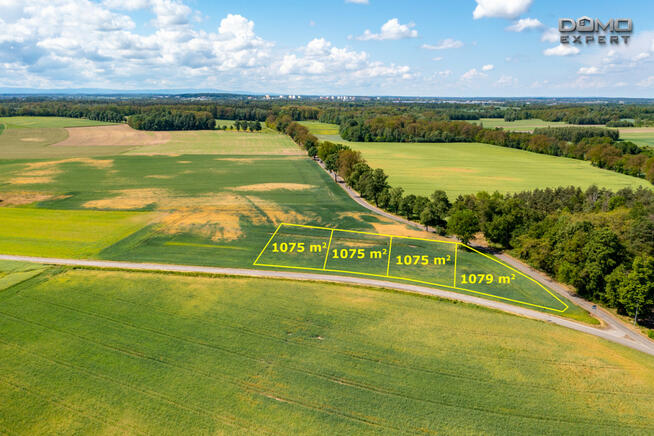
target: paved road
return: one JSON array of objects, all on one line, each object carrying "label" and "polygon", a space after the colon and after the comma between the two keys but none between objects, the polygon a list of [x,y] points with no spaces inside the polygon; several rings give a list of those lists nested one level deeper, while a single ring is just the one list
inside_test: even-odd
[{"label": "paved road", "polygon": [[[634,329],[612,314],[601,308],[594,309],[592,303],[576,296],[559,283],[552,280],[546,275],[528,266],[516,259],[506,254],[493,254],[494,256],[544,284],[556,292],[564,296],[579,306],[591,313],[602,322],[607,329],[612,331],[614,335],[619,336],[640,344],[649,349],[654,347],[654,342],[644,336],[641,332]],[[353,200],[370,211],[400,223],[408,225],[418,229],[423,230],[423,226],[419,224],[387,212],[370,204],[355,191],[345,184],[343,180],[337,176],[337,182]],[[322,168],[329,173],[325,168],[321,161],[317,161]],[[481,247],[474,247],[480,249],[484,249]],[[444,238],[452,240],[451,238]]]},{"label": "paved road", "polygon": [[54,265],[77,266],[99,268],[115,268],[129,270],[168,272],[184,272],[254,277],[317,281],[369,286],[430,295],[452,300],[456,300],[487,307],[510,313],[551,323],[594,335],[608,340],[646,353],[654,356],[654,343],[650,342],[644,343],[636,339],[637,335],[633,331],[628,334],[608,323],[605,328],[597,328],[553,315],[517,306],[448,291],[403,283],[395,283],[365,278],[292,272],[210,267],[181,265],[95,260],[67,259],[5,255],[0,255],[0,260],[10,260]]}]

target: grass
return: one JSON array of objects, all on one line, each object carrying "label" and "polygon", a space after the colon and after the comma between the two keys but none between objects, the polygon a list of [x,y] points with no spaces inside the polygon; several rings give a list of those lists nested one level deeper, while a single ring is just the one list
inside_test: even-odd
[{"label": "grass", "polygon": [[620,138],[627,141],[631,141],[642,147],[654,148],[654,127],[645,127],[641,128],[620,128]]},{"label": "grass", "polygon": [[82,127],[87,127],[107,125],[117,124],[86,119],[78,118],[52,117],[26,116],[17,116],[15,117],[0,117],[0,123],[5,124],[8,129],[31,128],[59,128]]},{"label": "grass", "polygon": [[114,212],[55,210],[24,208],[0,208],[0,253],[4,254],[75,258],[80,257],[94,257],[105,247],[126,237],[145,225],[149,219],[148,214],[132,212]]},{"label": "grass", "polygon": [[29,263],[6,261],[0,260],[0,292],[32,278],[46,270],[48,267],[41,265]]},{"label": "grass", "polygon": [[[528,308],[573,318],[589,323],[597,323],[586,312],[564,298],[559,296],[511,268],[482,254],[453,243],[422,240],[395,236],[391,241],[389,235],[364,233],[289,225],[281,225],[257,258],[254,265],[277,269],[308,270],[326,273],[351,274],[444,289],[512,304],[522,305]],[[484,280],[478,280],[478,274],[484,274]],[[413,256],[419,256],[418,262],[412,261]]]},{"label": "grass", "polygon": [[626,187],[651,186],[647,181],[594,167],[589,162],[528,152],[519,150],[478,143],[357,143],[355,149],[359,150],[371,166],[383,168],[389,176],[389,183],[394,186],[402,186],[408,193],[428,195],[436,189],[444,189],[452,199],[461,194],[473,193],[483,190],[490,192],[516,192],[540,188],[575,185],[584,188],[594,184],[615,190]]},{"label": "grass", "polygon": [[61,434],[196,434],[205,433],[342,434],[455,433],[478,434],[651,434],[653,427],[654,358],[577,331],[467,305],[357,287],[300,282],[236,278],[217,279],[141,273],[70,270],[39,277],[0,293],[0,380],[1,428],[10,434],[56,433]]},{"label": "grass", "polygon": [[[335,125],[312,122],[303,122],[312,132],[322,139],[346,144],[361,152],[371,166],[382,168],[388,173],[390,185],[403,187],[408,193],[429,195],[436,189],[445,190],[451,198],[461,195],[485,190],[489,192],[516,192],[541,188],[575,185],[584,188],[594,184],[616,190],[626,187],[651,186],[647,181],[594,167],[589,162],[540,154],[479,143],[395,143],[351,142],[340,139]],[[533,122],[543,122],[539,120],[527,120]]]},{"label": "grass", "polygon": [[501,128],[505,130],[513,131],[532,132],[535,128],[548,127],[563,127],[571,125],[565,122],[556,122],[546,121],[539,119],[518,120],[509,122],[501,118],[483,118],[472,122],[477,124],[481,123],[484,128]]}]

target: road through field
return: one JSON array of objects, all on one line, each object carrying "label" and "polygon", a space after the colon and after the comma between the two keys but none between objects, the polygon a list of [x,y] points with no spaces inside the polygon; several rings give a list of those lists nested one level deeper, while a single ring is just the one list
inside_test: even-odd
[{"label": "road through field", "polygon": [[355,277],[319,275],[321,274],[245,269],[209,267],[167,264],[143,263],[97,260],[69,259],[6,255],[0,255],[0,260],[29,262],[42,264],[145,271],[164,272],[194,273],[284,279],[317,281],[376,287],[434,296],[483,306],[509,313],[547,322],[587,333],[649,354],[654,356],[654,343],[647,340],[643,341],[643,337],[632,331],[616,324],[612,317],[607,319],[605,328],[598,328],[548,314],[521,307],[448,291],[421,286]]},{"label": "road through field", "polygon": [[[505,254],[495,254],[494,256],[531,277],[545,284],[558,293],[564,296],[586,310],[599,319],[606,325],[606,331],[611,331],[613,335],[639,344],[646,349],[651,351],[644,351],[651,354],[654,349],[654,343],[638,332],[634,331],[610,313],[585,300],[574,295],[558,283],[552,280],[544,274]],[[365,208],[377,214],[393,220],[400,223],[408,225],[421,230],[424,229],[422,225],[392,214],[370,204],[351,188],[338,176],[336,176],[336,181],[348,194],[352,199]],[[318,164],[326,171],[324,164],[318,160]],[[456,240],[451,238],[445,239]]]}]

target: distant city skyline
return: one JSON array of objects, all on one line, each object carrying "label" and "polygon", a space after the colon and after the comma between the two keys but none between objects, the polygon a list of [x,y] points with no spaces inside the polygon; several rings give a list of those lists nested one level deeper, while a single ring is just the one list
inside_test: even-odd
[{"label": "distant city skyline", "polygon": [[[0,0],[0,88],[141,90],[194,89],[293,95],[376,95],[486,97],[654,97],[654,4],[631,0],[620,3],[604,1],[480,0],[448,3],[423,0],[396,2],[377,0],[333,0],[307,3],[294,1],[266,2],[256,0],[221,2],[198,0],[69,0],[33,1]],[[577,18],[583,16],[601,19],[633,18],[634,30],[627,44],[559,44],[558,18]]]}]

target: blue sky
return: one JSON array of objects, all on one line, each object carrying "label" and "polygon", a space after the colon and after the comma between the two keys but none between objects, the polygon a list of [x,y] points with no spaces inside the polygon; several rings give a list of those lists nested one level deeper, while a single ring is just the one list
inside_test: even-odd
[{"label": "blue sky", "polygon": [[[450,96],[575,96],[654,97],[654,3],[642,1],[463,0],[454,2],[421,0],[388,1],[382,0],[246,1],[160,0],[0,0],[0,88],[213,89],[292,94],[393,95]],[[633,18],[634,28],[629,45],[559,45],[558,18],[587,16],[605,21],[611,18]]]}]

